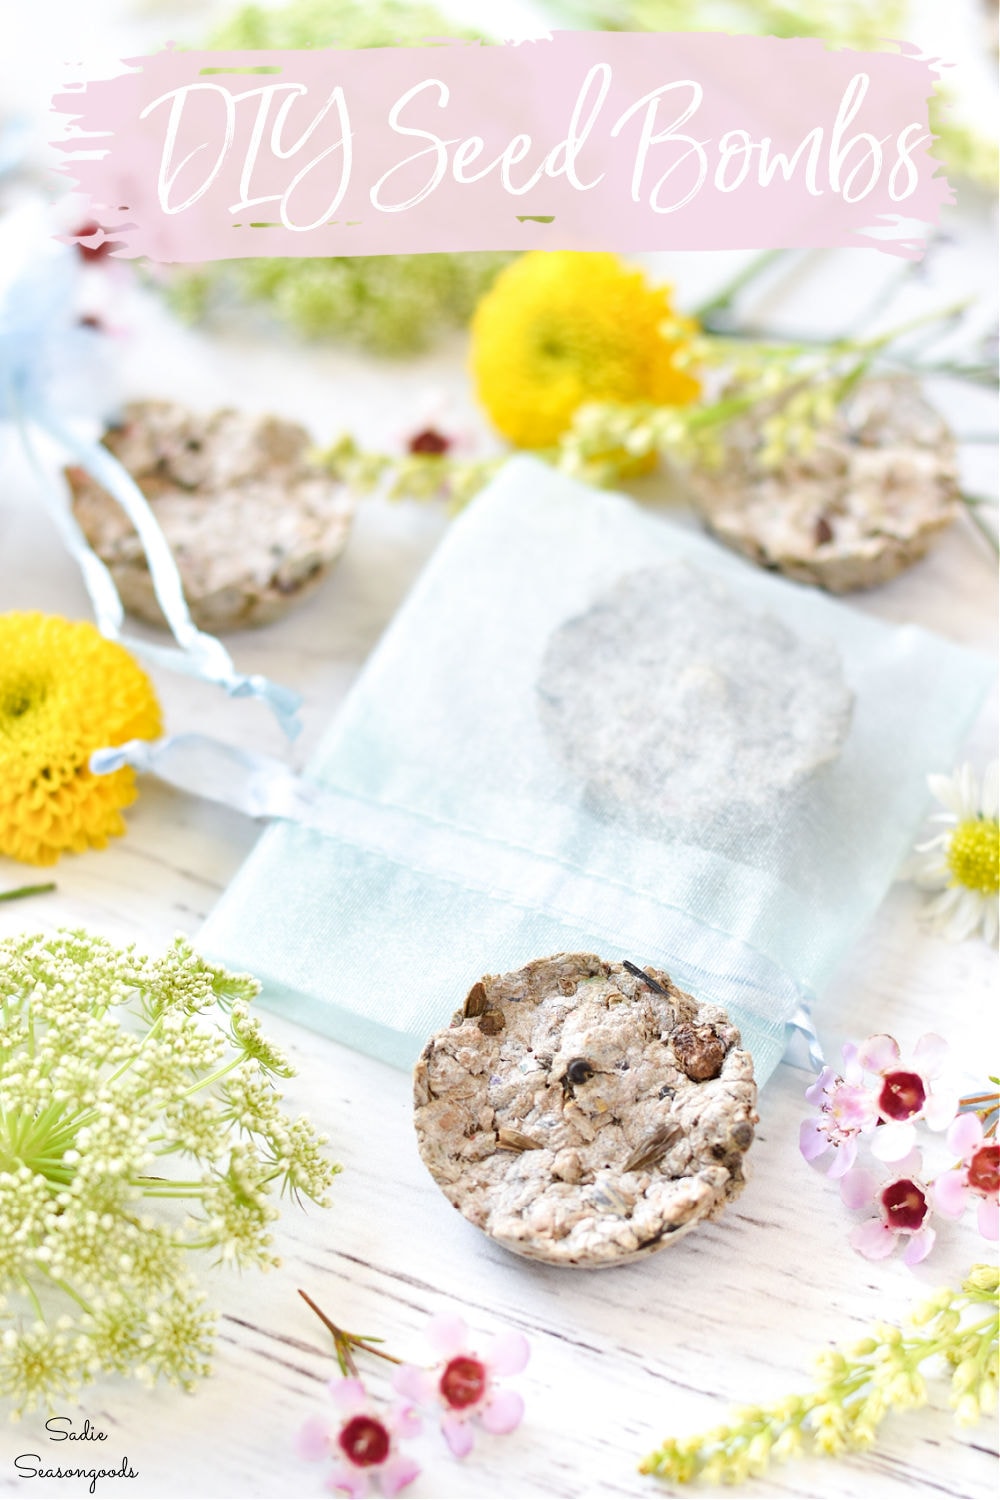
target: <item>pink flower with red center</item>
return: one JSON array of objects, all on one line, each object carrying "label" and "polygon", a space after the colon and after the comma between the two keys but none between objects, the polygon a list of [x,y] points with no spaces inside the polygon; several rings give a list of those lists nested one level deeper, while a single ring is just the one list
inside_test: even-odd
[{"label": "pink flower with red center", "polygon": [[859,1134],[874,1130],[878,1122],[878,1111],[873,1090],[863,1082],[863,1070],[858,1060],[858,1048],[849,1043],[843,1047],[844,1073],[838,1076],[830,1066],[825,1067],[814,1084],[804,1093],[808,1102],[820,1107],[819,1117],[804,1121],[800,1128],[800,1151],[807,1161],[812,1162],[834,1147],[834,1156],[827,1169],[827,1175],[834,1178],[842,1177],[853,1165],[856,1158]]},{"label": "pink flower with red center", "polygon": [[413,425],[406,430],[399,430],[396,435],[396,444],[410,455],[437,457],[448,455],[468,458],[480,445],[476,432],[463,421],[454,401],[441,389],[429,389],[424,391],[415,409]]},{"label": "pink flower with red center", "polygon": [[462,1319],[445,1314],[432,1320],[426,1334],[438,1357],[438,1363],[429,1370],[403,1365],[396,1373],[393,1384],[398,1393],[422,1405],[441,1408],[441,1430],[454,1456],[465,1457],[474,1445],[473,1418],[489,1433],[505,1434],[513,1431],[523,1420],[524,1400],[518,1393],[497,1387],[497,1377],[519,1374],[526,1366],[530,1353],[527,1339],[512,1330],[495,1337],[483,1358],[471,1351],[467,1326]]},{"label": "pink flower with red center", "polygon": [[981,1118],[975,1112],[958,1115],[949,1128],[946,1138],[949,1148],[960,1157],[961,1166],[939,1176],[934,1182],[932,1191],[935,1211],[948,1218],[960,1218],[971,1198],[979,1198],[977,1214],[979,1231],[988,1240],[1000,1239],[1000,1209],[997,1204],[1000,1193],[1000,1143],[986,1136]]},{"label": "pink flower with red center", "polygon": [[298,1446],[301,1456],[312,1460],[333,1459],[335,1465],[327,1478],[327,1486],[332,1492],[345,1494],[353,1500],[369,1495],[373,1481],[384,1496],[395,1496],[416,1478],[420,1471],[418,1463],[399,1451],[399,1439],[415,1436],[421,1429],[420,1418],[409,1405],[397,1405],[388,1417],[373,1404],[360,1380],[345,1378],[329,1382],[329,1389],[340,1414],[339,1426],[332,1429],[327,1421],[319,1417],[309,1418],[299,1433]]},{"label": "pink flower with red center", "polygon": [[850,1209],[875,1207],[878,1215],[857,1226],[850,1235],[850,1243],[859,1253],[872,1260],[882,1259],[892,1254],[902,1240],[906,1244],[902,1258],[907,1265],[916,1265],[930,1253],[936,1238],[935,1231],[929,1222],[932,1214],[929,1188],[923,1179],[920,1152],[914,1151],[896,1166],[896,1175],[881,1180],[865,1168],[854,1168],[841,1179],[841,1198]]},{"label": "pink flower with red center", "polygon": [[884,1162],[899,1162],[912,1151],[916,1140],[916,1123],[922,1119],[930,1130],[944,1130],[956,1116],[959,1102],[958,1092],[934,1082],[942,1072],[948,1048],[945,1040],[934,1034],[926,1034],[917,1042],[911,1063],[903,1064],[898,1043],[889,1035],[870,1036],[858,1051],[858,1061],[863,1069],[880,1077],[874,1095],[880,1125],[872,1141],[872,1154]]},{"label": "pink flower with red center", "polygon": [[410,436],[407,443],[407,451],[413,455],[438,456],[446,454],[453,445],[453,439],[440,432],[435,427],[426,427]]}]

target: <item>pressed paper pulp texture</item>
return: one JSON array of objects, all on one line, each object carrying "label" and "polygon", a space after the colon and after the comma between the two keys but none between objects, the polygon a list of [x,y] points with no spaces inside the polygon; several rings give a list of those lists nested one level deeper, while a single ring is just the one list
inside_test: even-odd
[{"label": "pressed paper pulp texture", "polygon": [[[775,1065],[787,1016],[820,988],[893,879],[924,808],[926,770],[949,762],[984,689],[988,670],[981,660],[915,628],[887,629],[805,589],[768,577],[616,496],[592,491],[527,458],[514,461],[451,529],[367,666],[310,767],[310,776],[341,794],[347,813],[340,838],[286,825],[269,829],[203,932],[209,950],[264,977],[265,999],[317,1029],[405,1067],[482,972],[502,972],[549,952],[587,950],[659,965],[702,998],[726,1005],[743,1027],[762,1077]],[[700,577],[718,615],[718,599],[731,597],[736,615],[794,642],[802,663],[824,661],[849,707],[812,770],[751,806],[724,788],[711,818],[667,817],[644,833],[614,806],[595,805],[584,776],[553,744],[541,710],[539,678],[554,636],[629,578],[661,568],[666,584],[683,577],[695,610]],[[691,761],[699,756],[699,719],[693,714],[684,748]],[[710,663],[719,641],[692,638],[691,653]]]}]

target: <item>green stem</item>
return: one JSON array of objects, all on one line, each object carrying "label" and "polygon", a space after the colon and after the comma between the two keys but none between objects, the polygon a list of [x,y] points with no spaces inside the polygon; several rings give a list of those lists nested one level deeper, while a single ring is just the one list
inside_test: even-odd
[{"label": "green stem", "polygon": [[928,363],[909,361],[903,356],[890,353],[888,357],[895,363],[919,376],[940,376],[969,382],[974,384],[996,388],[1000,382],[1000,377],[995,366],[988,364],[963,364],[946,360]]},{"label": "green stem", "polygon": [[858,361],[856,365],[843,376],[837,388],[836,402],[839,406],[867,374],[871,365],[871,359],[867,358]]},{"label": "green stem", "polygon": [[896,326],[884,333],[862,341],[847,339],[835,341],[831,347],[854,347],[860,350],[876,351],[920,328],[936,322],[955,321],[972,303],[972,299],[964,299],[937,311],[925,313]]},{"label": "green stem", "polygon": [[77,1292],[69,1284],[47,1272],[50,1281],[75,1302],[85,1312],[89,1314],[93,1312],[92,1306]]},{"label": "green stem", "polygon": [[35,895],[47,893],[57,889],[55,882],[48,882],[44,883],[28,885],[5,891],[0,893],[0,902],[15,900]]},{"label": "green stem", "polygon": [[[893,364],[918,376],[942,376],[984,385],[994,386],[999,382],[996,367],[986,363],[963,363],[953,360],[924,361],[916,360],[905,353],[888,350],[883,356]],[[827,350],[850,346],[851,340],[840,340],[833,344],[828,340],[817,336],[798,333],[779,336],[774,331],[758,325],[743,325],[737,328],[726,329],[717,336],[717,342],[765,344],[804,351]],[[904,325],[890,332],[889,338],[901,337],[912,330],[914,325]],[[930,319],[954,317],[955,309],[947,309],[942,313],[929,315]],[[995,441],[995,435],[978,439],[962,439],[962,441]],[[854,343],[855,348],[873,347],[870,343]],[[884,348],[884,340],[880,335],[880,341]]]},{"label": "green stem", "polygon": [[704,327],[708,324],[715,313],[728,311],[738,294],[761,274],[769,266],[789,252],[782,249],[776,249],[763,252],[755,257],[738,273],[728,282],[708,299],[694,308],[690,315]]},{"label": "green stem", "polygon": [[218,1069],[214,1073],[207,1076],[180,1093],[176,1098],[185,1099],[210,1086],[219,1081],[245,1061],[247,1053],[241,1052],[232,1061]]},{"label": "green stem", "polygon": [[194,1196],[198,1196],[205,1190],[206,1184],[200,1181],[194,1182],[187,1182],[171,1181],[156,1187],[147,1184],[160,1179],[145,1179],[139,1178],[134,1180],[132,1185],[141,1188],[144,1197],[174,1198],[184,1198]]},{"label": "green stem", "polygon": [[38,1320],[43,1323],[47,1321],[41,1304],[32,1284],[22,1271],[21,1276],[21,1280],[27,1292],[29,1298],[35,1310]]},{"label": "green stem", "polygon": [[972,523],[985,539],[996,554],[1000,557],[1000,542],[997,535],[980,513],[979,507],[987,502],[968,496],[963,493],[960,497],[966,505],[966,513]]},{"label": "green stem", "polygon": [[333,1336],[338,1356],[338,1361],[342,1360],[349,1368],[351,1374],[357,1376],[358,1372],[351,1351],[354,1347],[399,1366],[402,1361],[389,1353],[373,1346],[381,1340],[373,1340],[346,1332],[333,1323],[304,1290],[298,1288],[298,1293]]},{"label": "green stem", "polygon": [[114,1082],[132,1067],[146,1044],[155,1037],[162,1024],[163,1017],[162,1013],[155,1020],[141,1040],[135,1053],[124,1061],[105,1081],[106,1085]]},{"label": "green stem", "polygon": [[867,328],[892,306],[901,288],[913,277],[914,271],[913,263],[906,263],[901,271],[891,277],[883,286],[876,295],[852,321],[851,328],[856,331]]},{"label": "green stem", "polygon": [[40,1173],[54,1186],[68,1186],[73,1180],[74,1172],[62,1164],[62,1158],[46,1158],[38,1157],[31,1155],[29,1163],[31,1170]]}]

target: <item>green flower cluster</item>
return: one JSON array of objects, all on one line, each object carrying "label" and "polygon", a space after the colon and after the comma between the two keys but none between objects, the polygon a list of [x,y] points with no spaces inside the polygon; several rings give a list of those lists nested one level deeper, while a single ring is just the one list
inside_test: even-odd
[{"label": "green flower cluster", "polygon": [[846,1353],[827,1351],[816,1361],[820,1382],[812,1393],[788,1397],[768,1407],[750,1407],[738,1413],[736,1422],[690,1438],[670,1439],[641,1463],[640,1471],[678,1484],[698,1479],[710,1483],[735,1484],[764,1473],[769,1465],[804,1452],[835,1455],[872,1446],[879,1423],[889,1411],[917,1408],[927,1403],[927,1388],[921,1366],[934,1359],[951,1367],[950,1402],[961,1425],[971,1425],[996,1405],[998,1372],[998,1272],[996,1266],[975,1266],[959,1292],[945,1287],[912,1314],[913,1332],[906,1333],[894,1325],[881,1324]]},{"label": "green flower cluster", "polygon": [[419,350],[448,328],[466,324],[478,300],[512,256],[499,253],[470,253],[291,259],[264,258],[220,261],[191,272],[181,272],[167,284],[173,310],[186,322],[196,322],[228,306],[262,305],[268,314],[308,339],[338,339],[380,354],[403,354]]},{"label": "green flower cluster", "polygon": [[213,1251],[216,1262],[265,1267],[277,1263],[271,1249],[275,1190],[321,1203],[336,1171],[307,1120],[287,1118],[272,1080],[292,1071],[249,1013],[258,983],[203,962],[181,938],[158,960],[120,949],[82,930],[0,941],[0,1393],[20,1411],[68,1393],[105,1372],[131,1373],[151,1384],[161,1377],[186,1388],[207,1371],[215,1324],[188,1265],[190,1252]]},{"label": "green flower cluster", "polygon": [[[228,260],[172,275],[166,285],[174,309],[186,321],[197,321],[229,304],[261,304],[269,314],[307,338],[338,338],[383,354],[407,353],[423,347],[446,328],[465,325],[479,299],[511,256],[502,252],[317,258],[259,258]],[[238,11],[213,34],[206,46],[218,50],[300,49],[329,47],[364,48],[417,44],[434,37],[476,38],[476,34],[449,21],[431,6],[402,4],[397,0],[292,0],[291,4],[268,10],[251,4]]]}]

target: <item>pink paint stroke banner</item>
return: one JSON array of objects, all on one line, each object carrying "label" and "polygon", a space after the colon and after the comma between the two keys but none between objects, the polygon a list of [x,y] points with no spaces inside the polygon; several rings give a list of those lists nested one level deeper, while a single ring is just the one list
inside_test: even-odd
[{"label": "pink paint stroke banner", "polygon": [[75,117],[66,162],[119,255],[175,263],[255,256],[340,256],[468,250],[577,249],[638,250],[865,246],[914,260],[952,193],[931,150],[927,105],[940,65],[900,43],[895,53],[830,50],[817,40],[706,34],[569,32],[534,41],[496,45],[447,41],[424,47],[235,53],[175,51],[126,61],[119,77],[72,86],[53,100],[54,109]]}]

